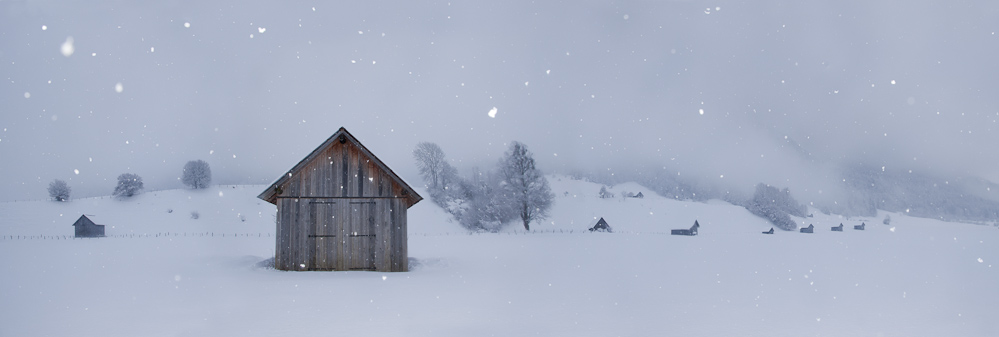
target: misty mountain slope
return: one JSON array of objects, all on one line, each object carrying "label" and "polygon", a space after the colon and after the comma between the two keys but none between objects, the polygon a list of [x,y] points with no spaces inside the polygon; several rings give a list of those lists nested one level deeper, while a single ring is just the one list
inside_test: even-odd
[{"label": "misty mountain slope", "polygon": [[824,205],[823,210],[845,214],[872,215],[877,209],[910,214],[914,216],[955,221],[970,221],[996,223],[999,219],[999,203],[991,193],[992,184],[982,179],[949,179],[927,174],[915,173],[911,171],[887,170],[881,168],[858,166],[843,170],[843,185],[848,194],[846,205]]},{"label": "misty mountain slope", "polygon": [[[667,232],[671,229],[688,228],[697,220],[703,226],[702,230],[711,230],[720,226],[729,230],[745,232],[751,232],[769,225],[766,221],[752,215],[743,207],[716,200],[705,202],[681,201],[661,196],[650,189],[633,182],[610,185],[604,185],[559,175],[550,175],[548,178],[552,191],[556,196],[551,218],[532,225],[532,229],[543,230],[551,229],[576,230],[584,230],[592,226],[602,216],[615,231],[634,232]],[[599,198],[600,187],[604,187],[615,196],[607,198]],[[631,198],[622,196],[627,192],[643,194],[644,198]]]},{"label": "misty mountain slope", "polygon": [[[718,201],[682,202],[656,195],[633,183],[607,187],[618,197],[598,199],[599,184],[550,175],[551,188],[558,196],[550,219],[531,228],[572,229],[574,234],[514,232],[467,234],[431,202],[420,202],[408,212],[410,273],[349,272],[281,272],[258,265],[274,254],[274,238],[265,236],[108,238],[77,240],[0,238],[0,318],[0,335],[214,336],[221,335],[259,336],[336,334],[355,335],[459,336],[490,334],[590,336],[625,335],[743,336],[862,335],[905,336],[993,336],[999,333],[992,314],[999,311],[999,289],[992,283],[999,278],[999,231],[995,227],[944,222],[892,213],[892,225],[881,225],[880,218],[846,218],[821,214],[798,220],[816,224],[816,233],[780,232],[769,236],[758,233],[771,227],[739,207]],[[105,219],[115,214],[116,229],[157,234],[168,228],[273,230],[272,206],[254,198],[264,186],[216,187],[203,191],[176,190],[152,192],[130,202],[102,199],[61,204],[45,201],[0,204],[0,236],[12,231],[72,232],[69,224],[49,225],[69,210],[97,209]],[[203,218],[187,223],[165,214],[166,205],[185,215],[187,202],[197,206]],[[688,227],[695,217],[703,226],[695,237],[652,234],[669,229]],[[616,233],[591,233],[584,230],[594,216],[604,216]],[[643,192],[645,199],[620,199],[623,191]],[[240,222],[235,214],[255,211],[263,213]],[[828,230],[841,222],[847,227],[843,233]],[[865,220],[867,231],[850,229]]]}]

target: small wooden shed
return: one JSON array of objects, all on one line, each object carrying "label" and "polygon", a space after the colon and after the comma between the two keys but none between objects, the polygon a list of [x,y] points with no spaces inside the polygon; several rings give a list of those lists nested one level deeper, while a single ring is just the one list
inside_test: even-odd
[{"label": "small wooden shed", "polygon": [[73,225],[75,228],[75,237],[105,237],[105,226],[96,224],[92,221],[85,215],[81,215],[81,216]]},{"label": "small wooden shed", "polygon": [[592,232],[597,231],[612,232],[612,229],[606,221],[601,217],[595,224],[595,225],[588,229],[588,230]]},{"label": "small wooden shed", "polygon": [[408,271],[407,236],[407,209],[423,199],[417,193],[345,129],[340,129],[264,191],[258,198],[277,205],[275,268],[281,270],[299,271],[310,270],[363,270],[393,272]]},{"label": "small wooden shed", "polygon": [[678,235],[695,236],[698,234],[698,230],[700,226],[697,220],[695,220],[695,222],[691,228],[687,229],[672,229],[671,231],[671,235]]}]

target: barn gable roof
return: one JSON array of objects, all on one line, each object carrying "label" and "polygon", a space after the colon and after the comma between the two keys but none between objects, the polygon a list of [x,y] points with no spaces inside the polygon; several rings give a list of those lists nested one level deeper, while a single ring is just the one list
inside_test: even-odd
[{"label": "barn gable roof", "polygon": [[414,189],[407,184],[387,166],[371,152],[343,127],[341,128],[272,184],[257,197],[273,204],[277,204],[277,188],[286,182],[294,175],[303,169],[326,149],[332,146],[338,141],[341,136],[344,137],[345,142],[349,142],[358,148],[360,152],[384,172],[396,183],[403,188],[409,201],[410,207],[423,199]]},{"label": "barn gable roof", "polygon": [[75,222],[74,222],[73,226],[95,226],[96,224],[85,215],[81,215],[81,217]]}]

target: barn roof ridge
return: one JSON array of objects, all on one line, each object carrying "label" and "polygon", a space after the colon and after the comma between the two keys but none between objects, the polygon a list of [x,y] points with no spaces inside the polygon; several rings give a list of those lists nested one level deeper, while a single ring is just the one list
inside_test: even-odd
[{"label": "barn roof ridge", "polygon": [[[74,222],[72,226],[75,226],[85,220],[93,224],[96,224],[85,215],[87,214],[84,214]],[[86,224],[85,222],[84,225]]]},{"label": "barn roof ridge", "polygon": [[276,204],[276,187],[281,185],[290,178],[289,174],[299,171],[311,161],[326,148],[333,144],[341,135],[348,141],[357,146],[361,153],[368,157],[393,180],[405,189],[415,201],[410,204],[410,207],[423,199],[419,194],[376,156],[369,150],[344,127],[341,126],[336,132],[312,151],[299,162],[283,174],[258,196],[258,198]]}]

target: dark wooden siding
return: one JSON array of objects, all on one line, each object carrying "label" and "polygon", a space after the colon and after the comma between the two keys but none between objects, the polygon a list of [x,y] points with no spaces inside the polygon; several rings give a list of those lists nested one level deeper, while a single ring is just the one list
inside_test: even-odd
[{"label": "dark wooden siding", "polygon": [[277,198],[300,197],[403,197],[403,187],[398,185],[384,172],[362,154],[357,147],[349,143],[343,144],[337,143],[321,152],[313,161],[304,166],[302,170],[293,174],[281,187],[283,192]]},{"label": "dark wooden siding", "polygon": [[406,214],[407,200],[400,186],[350,142],[343,143],[335,142],[287,179],[280,188],[282,193],[277,196],[278,213],[277,217],[275,267],[282,270],[355,270],[408,271]]}]

